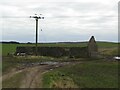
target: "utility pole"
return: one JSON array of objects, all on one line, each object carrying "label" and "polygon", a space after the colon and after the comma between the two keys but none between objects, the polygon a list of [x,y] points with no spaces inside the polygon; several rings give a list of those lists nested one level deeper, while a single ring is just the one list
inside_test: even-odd
[{"label": "utility pole", "polygon": [[[37,51],[38,53],[38,44],[37,46],[38,42],[38,19],[44,19],[44,17],[38,16],[36,13],[35,16],[30,16],[30,18],[35,18],[36,22],[36,46],[35,50],[36,48],[35,52],[36,56],[38,55]],[[40,15],[42,15],[41,13]]]}]

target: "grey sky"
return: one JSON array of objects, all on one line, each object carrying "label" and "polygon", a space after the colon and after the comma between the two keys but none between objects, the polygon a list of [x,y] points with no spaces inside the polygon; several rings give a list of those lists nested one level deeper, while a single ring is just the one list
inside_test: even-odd
[{"label": "grey sky", "polygon": [[26,42],[30,41],[31,42],[35,42],[35,20],[28,17],[34,15],[35,13],[40,14],[42,13],[45,18],[44,20],[39,20],[39,42],[43,42],[64,41],[86,41],[93,35],[95,36],[97,40],[106,41],[118,41],[118,0],[103,0],[105,1],[99,0],[69,0],[63,1],[65,0],[49,0],[49,2],[46,0],[43,1],[39,0],[28,0],[24,1],[20,0],[13,0],[11,1],[6,0],[0,1],[0,8],[2,12],[0,12],[2,22],[0,22],[1,23],[2,33],[2,40],[7,41],[13,40],[22,42]]}]

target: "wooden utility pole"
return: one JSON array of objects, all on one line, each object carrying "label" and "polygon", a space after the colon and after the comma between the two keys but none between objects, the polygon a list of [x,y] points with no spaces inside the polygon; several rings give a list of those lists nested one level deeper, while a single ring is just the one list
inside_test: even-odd
[{"label": "wooden utility pole", "polygon": [[[41,17],[36,14],[34,15],[36,16],[30,16],[30,18],[35,18],[36,22],[36,48],[35,53],[37,57],[38,54],[38,44],[37,46],[38,42],[38,19],[44,19],[44,17]],[[42,15],[41,13],[40,15]]]}]

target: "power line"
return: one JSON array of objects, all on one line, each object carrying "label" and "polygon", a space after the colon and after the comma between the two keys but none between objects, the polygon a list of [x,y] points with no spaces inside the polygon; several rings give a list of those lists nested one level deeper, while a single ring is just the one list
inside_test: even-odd
[{"label": "power line", "polygon": [[30,18],[27,16],[1,16],[0,18]]}]

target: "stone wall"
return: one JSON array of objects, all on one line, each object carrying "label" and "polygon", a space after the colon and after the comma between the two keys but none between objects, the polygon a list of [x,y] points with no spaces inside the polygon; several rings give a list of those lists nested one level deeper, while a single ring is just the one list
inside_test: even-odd
[{"label": "stone wall", "polygon": [[[88,57],[87,47],[69,47],[71,48],[65,47],[38,47],[38,53],[37,54],[41,56],[45,56],[58,57],[68,56],[69,57],[77,57],[75,58],[82,57]],[[35,55],[35,47],[27,47],[23,46],[25,47],[17,47],[16,50],[16,55],[19,53],[25,53],[27,55]]]},{"label": "stone wall", "polygon": [[88,50],[88,48],[86,47],[72,47],[71,49],[70,47],[69,55],[70,57],[74,57],[78,58],[83,57],[89,57]]},{"label": "stone wall", "polygon": [[[88,44],[88,46],[86,47],[38,47],[38,55],[43,56],[60,57],[61,57],[65,56],[78,58],[83,57],[96,57],[98,53],[98,49],[94,36],[92,36],[89,41]],[[16,48],[16,55],[20,55],[21,52],[23,56],[24,54],[27,55],[35,55],[35,49],[36,51],[35,47],[27,47],[29,46],[25,47],[26,46],[22,47],[24,46],[20,47],[20,46]]]}]

